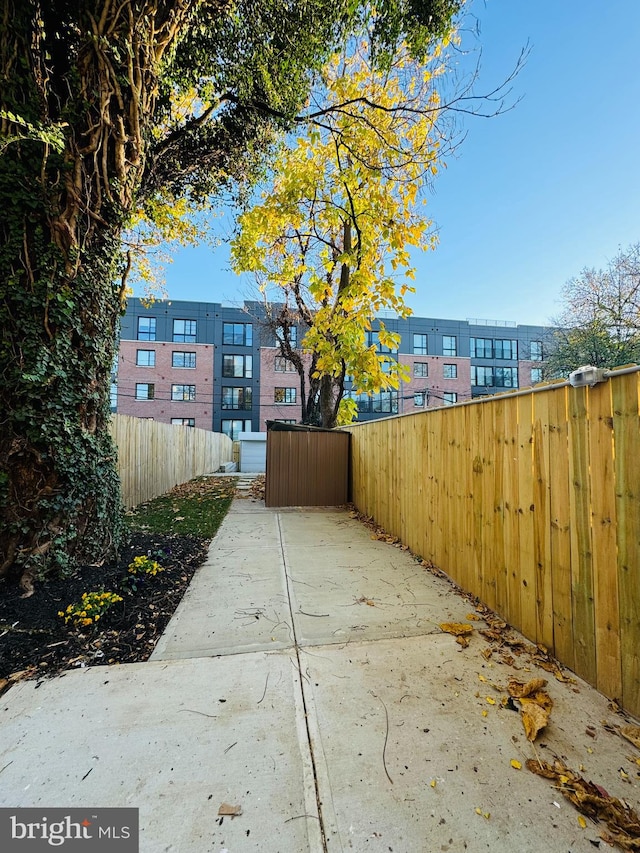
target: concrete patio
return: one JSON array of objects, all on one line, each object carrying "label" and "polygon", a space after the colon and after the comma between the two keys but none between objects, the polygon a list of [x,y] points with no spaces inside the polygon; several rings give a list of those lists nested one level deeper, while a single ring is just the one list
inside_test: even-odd
[{"label": "concrete patio", "polygon": [[[508,678],[547,677],[554,704],[549,725],[535,743],[540,758],[562,757],[566,764],[637,808],[640,786],[637,749],[601,724],[623,722],[600,694],[579,680],[562,684],[523,656],[507,667],[481,655],[490,644],[476,632],[465,650],[438,627],[444,622],[464,622],[474,607],[445,579],[432,575],[406,551],[373,538],[365,526],[343,509],[266,510],[260,501],[237,499],[149,662],[75,670],[47,681],[19,683],[2,697],[0,737],[0,806],[131,806],[140,808],[140,850],[144,853],[251,853],[346,851],[542,853],[592,853],[603,827],[590,822],[583,829],[576,811],[548,781],[510,764],[533,756],[518,714],[501,704]],[[242,808],[237,817],[217,815],[222,803]]]}]

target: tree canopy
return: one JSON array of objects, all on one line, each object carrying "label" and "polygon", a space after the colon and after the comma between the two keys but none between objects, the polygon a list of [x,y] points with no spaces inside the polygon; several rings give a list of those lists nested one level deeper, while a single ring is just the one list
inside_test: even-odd
[{"label": "tree canopy", "polygon": [[[440,60],[442,41],[418,69],[406,49],[399,51],[389,67],[375,69],[369,42],[363,40],[332,58],[325,68],[306,123],[289,142],[282,144],[262,198],[239,217],[239,233],[231,246],[235,271],[254,271],[266,301],[268,321],[284,355],[295,365],[301,380],[304,422],[331,426],[352,419],[356,401],[343,397],[345,376],[349,375],[360,394],[398,387],[403,367],[366,340],[375,315],[385,309],[407,317],[406,293],[413,290],[410,248],[431,248],[436,243],[421,205],[420,189],[437,173],[445,140],[439,123],[440,99],[435,81],[444,68]],[[306,359],[291,344],[288,331],[294,323],[308,329],[303,342]],[[377,341],[388,352],[397,348],[398,338],[381,323]]]},{"label": "tree canopy", "polygon": [[128,0],[5,0],[0,25],[0,316],[2,339],[0,346],[0,575],[15,574],[28,591],[36,574],[55,567],[65,571],[76,559],[98,560],[118,543],[120,507],[114,449],[109,433],[109,383],[127,265],[121,253],[121,235],[141,209],[152,219],[160,204],[185,199],[196,204],[254,179],[278,134],[291,127],[309,95],[310,71],[319,69],[332,51],[366,22],[374,34],[375,57],[380,68],[391,62],[397,43],[405,37],[418,56],[461,7],[459,0],[383,0],[376,9],[351,0],[292,0],[285,4],[271,0]]}]

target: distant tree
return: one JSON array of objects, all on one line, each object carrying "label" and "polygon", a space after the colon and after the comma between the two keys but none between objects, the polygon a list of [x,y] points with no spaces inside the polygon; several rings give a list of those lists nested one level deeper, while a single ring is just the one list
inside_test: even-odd
[{"label": "distant tree", "polygon": [[385,65],[405,35],[417,56],[434,35],[446,29],[461,0],[381,0],[377,13],[359,0],[308,0],[284,4],[271,0],[46,0],[4,0],[0,22],[0,373],[0,576],[13,575],[28,592],[37,573],[68,568],[77,560],[99,561],[120,538],[120,504],[114,449],[109,432],[109,381],[128,262],[122,255],[121,236],[141,209],[150,220],[185,198],[196,204],[253,179],[279,133],[292,126],[308,98],[310,75],[366,19],[375,32],[378,64]]},{"label": "distant tree", "polygon": [[620,252],[604,270],[584,269],[580,275],[568,281],[563,290],[565,306],[561,315],[553,321],[555,328],[547,351],[545,373],[550,377],[562,377],[586,363],[604,369],[640,361],[640,242]]}]

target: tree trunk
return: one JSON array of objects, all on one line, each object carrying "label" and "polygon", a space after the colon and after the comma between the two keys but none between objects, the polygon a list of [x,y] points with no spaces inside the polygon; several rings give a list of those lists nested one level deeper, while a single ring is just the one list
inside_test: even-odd
[{"label": "tree trunk", "polygon": [[0,501],[0,574],[18,577],[25,592],[31,591],[34,577],[47,571],[69,569],[75,561],[99,561],[118,544],[121,529],[119,484],[115,468],[116,453],[109,432],[109,383],[115,343],[115,327],[119,311],[119,292],[113,283],[112,246],[103,246],[89,257],[84,253],[80,271],[72,281],[65,275],[62,257],[55,262],[51,248],[39,257],[37,245],[45,230],[40,224],[25,237],[22,261],[32,271],[18,270],[8,277],[6,264],[2,264],[3,291],[0,312],[4,332],[2,348],[3,378],[0,394],[0,461],[2,493]]}]

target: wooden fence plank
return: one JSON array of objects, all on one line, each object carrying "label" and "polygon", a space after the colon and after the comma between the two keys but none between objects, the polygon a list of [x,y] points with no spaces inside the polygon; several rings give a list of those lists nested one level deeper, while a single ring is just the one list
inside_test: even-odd
[{"label": "wooden fence plank", "polygon": [[571,561],[573,628],[575,672],[593,685],[596,681],[594,602],[591,533],[591,492],[589,460],[587,389],[583,387],[571,389],[569,395],[569,415],[568,426],[571,487],[569,497],[572,521],[571,538]]},{"label": "wooden fence plank", "polygon": [[493,413],[496,407],[483,405],[478,407],[481,415],[481,427],[479,435],[479,451],[482,461],[482,538],[481,543],[482,551],[481,560],[483,568],[482,587],[479,595],[491,609],[496,609],[496,581],[497,559],[495,549],[496,516],[495,509],[495,492],[494,483],[496,475],[494,437],[493,432]]},{"label": "wooden fence plank", "polygon": [[472,489],[473,501],[472,505],[473,517],[473,553],[471,587],[469,591],[483,599],[483,573],[484,569],[483,556],[483,530],[484,518],[483,495],[483,479],[484,469],[482,451],[482,410],[480,405],[472,409],[471,415],[470,434],[471,444],[469,461],[472,466]]},{"label": "wooden fence plank", "polygon": [[508,606],[507,585],[507,570],[505,532],[505,487],[504,478],[505,474],[503,460],[504,454],[506,401],[504,397],[496,400],[496,405],[489,407],[489,413],[493,415],[490,427],[489,445],[492,455],[493,482],[492,509],[492,558],[494,569],[495,584],[494,607],[500,614],[505,614]]},{"label": "wooden fence plank", "polygon": [[551,392],[543,392],[532,396],[533,408],[533,498],[534,552],[536,579],[536,640],[549,649],[553,649],[553,597],[550,537],[550,505],[549,492],[550,488],[549,445],[549,396]]},{"label": "wooden fence plank", "polygon": [[616,552],[616,510],[613,447],[613,418],[610,382],[592,388],[589,393],[590,423],[589,433],[590,455],[591,496],[595,634],[596,652],[596,687],[607,695],[617,697],[621,695],[622,686],[617,565],[612,557]]},{"label": "wooden fence plank", "polygon": [[620,638],[621,652],[622,702],[625,708],[640,717],[640,477],[638,473],[638,461],[640,457],[640,421],[638,399],[640,387],[640,374],[618,377],[613,384],[613,413],[615,452],[615,474],[617,529],[617,567],[620,610]]},{"label": "wooden fence plank", "polygon": [[417,552],[426,560],[431,560],[430,547],[430,526],[428,517],[429,509],[429,497],[431,493],[429,481],[429,463],[427,445],[427,434],[428,420],[414,415],[411,419],[414,433],[413,446],[413,452],[417,455],[411,460],[411,464],[417,467],[419,480],[419,500],[412,514],[415,523],[419,526],[419,530],[412,534],[413,540],[418,542]]},{"label": "wooden fence plank", "polygon": [[443,449],[445,427],[443,420],[443,410],[434,411],[433,428],[431,434],[432,449],[431,456],[434,473],[434,489],[433,514],[434,524],[433,528],[434,542],[434,550],[437,555],[443,554],[442,560],[446,561],[447,544],[445,540],[445,528],[443,519],[447,514],[446,502],[444,492]]},{"label": "wooden fence plank", "polygon": [[503,450],[504,488],[505,492],[504,503],[504,523],[505,563],[507,568],[506,589],[507,603],[504,617],[517,629],[522,630],[521,605],[521,595],[519,521],[519,503],[518,499],[519,489],[518,472],[519,468],[518,459],[519,450],[518,439],[518,398],[504,398],[504,437]]},{"label": "wooden fence plank", "polygon": [[520,590],[522,631],[530,638],[535,640],[537,636],[537,627],[536,604],[537,600],[533,518],[534,506],[533,481],[533,446],[532,401],[531,396],[517,397],[518,411],[518,498],[520,561]]},{"label": "wooden fence plank", "polygon": [[461,558],[462,566],[458,573],[460,584],[469,591],[473,590],[472,580],[474,576],[474,520],[473,509],[474,505],[473,484],[473,472],[471,446],[473,407],[464,407],[459,410],[459,447],[463,455],[457,467],[462,470],[464,498],[461,510],[464,514],[463,528],[464,532],[464,552]]},{"label": "wooden fence plank", "polygon": [[550,506],[550,533],[553,609],[553,653],[573,670],[575,665],[574,658],[571,587],[571,520],[569,498],[569,462],[567,412],[567,388],[555,390],[549,397],[549,456],[551,467]]}]

